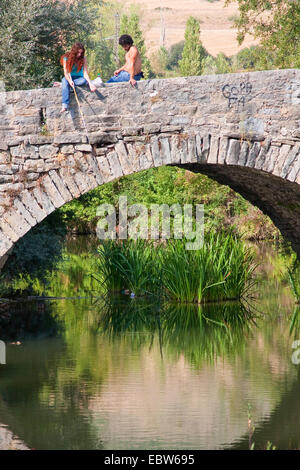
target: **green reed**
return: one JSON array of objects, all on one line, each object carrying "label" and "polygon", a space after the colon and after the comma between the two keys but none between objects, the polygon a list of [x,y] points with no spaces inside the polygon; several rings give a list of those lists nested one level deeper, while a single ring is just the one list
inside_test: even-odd
[{"label": "green reed", "polygon": [[254,282],[253,275],[255,267],[253,254],[243,243],[231,234],[227,235],[211,233],[205,237],[204,245],[199,250],[191,251],[186,250],[184,240],[172,240],[163,254],[164,261],[162,266],[164,287],[169,298],[180,302],[195,302],[200,303],[233,299],[240,299],[248,293]]},{"label": "green reed", "polygon": [[156,288],[158,281],[156,270],[159,263],[155,256],[157,252],[151,243],[141,239],[136,240],[120,241],[116,242],[111,240],[103,241],[97,251],[99,256],[99,264],[98,268],[104,284],[108,292],[118,292],[123,290],[127,290],[135,293],[135,295],[140,295],[152,293]]},{"label": "green reed", "polygon": [[127,290],[133,292],[137,295],[150,294],[159,295],[159,292],[170,301],[189,303],[201,303],[233,299],[241,299],[247,295],[254,283],[253,273],[255,268],[254,256],[244,243],[233,235],[211,233],[205,236],[204,244],[199,250],[186,250],[186,240],[171,240],[164,244],[156,244],[143,240],[114,241],[110,240],[102,242],[98,250],[99,260],[98,273],[108,292]]}]

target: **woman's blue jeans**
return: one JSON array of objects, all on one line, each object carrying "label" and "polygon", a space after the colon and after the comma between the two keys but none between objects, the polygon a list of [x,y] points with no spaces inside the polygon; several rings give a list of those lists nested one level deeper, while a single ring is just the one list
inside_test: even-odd
[{"label": "woman's blue jeans", "polygon": [[[106,82],[109,83],[128,82],[129,82],[130,78],[130,74],[129,73],[125,71],[121,71],[118,75],[112,77]],[[139,75],[135,75],[134,78],[137,82],[138,81],[142,78],[142,74],[137,74]]]},{"label": "woman's blue jeans", "polygon": [[[70,95],[70,91],[72,87],[69,84],[65,76],[62,80],[62,103],[63,107],[67,108],[69,107]],[[80,86],[85,85],[87,84],[87,80],[82,77],[78,77],[80,78],[76,78],[72,79],[74,83],[75,86]]]}]

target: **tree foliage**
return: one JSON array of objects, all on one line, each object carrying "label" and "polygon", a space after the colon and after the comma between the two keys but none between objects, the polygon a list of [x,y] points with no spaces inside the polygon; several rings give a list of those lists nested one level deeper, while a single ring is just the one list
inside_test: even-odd
[{"label": "tree foliage", "polygon": [[161,78],[165,78],[166,73],[168,66],[167,68],[168,58],[168,50],[164,47],[160,47],[159,49],[152,54],[150,58],[151,62],[151,67],[156,77]]},{"label": "tree foliage", "polygon": [[264,52],[274,55],[275,66],[282,68],[295,67],[299,67],[300,63],[300,2],[297,0],[227,0],[227,4],[233,1],[237,1],[239,9],[239,15],[235,21],[235,25],[238,29],[238,43],[242,43],[246,34],[250,34],[255,38],[260,40],[260,44]]},{"label": "tree foliage", "polygon": [[49,86],[51,81],[59,79],[63,73],[59,61],[60,55],[76,41],[83,41],[86,45],[86,40],[93,27],[93,6],[85,0],[76,0],[70,4],[54,0],[0,0],[1,21],[0,26],[0,77],[5,83],[7,90]]},{"label": "tree foliage", "polygon": [[182,54],[182,58],[179,62],[180,67],[180,71],[183,76],[201,75],[202,71],[202,61],[206,54],[206,52],[200,40],[200,22],[193,17],[189,17],[186,26],[185,35],[184,46]]},{"label": "tree foliage", "polygon": [[95,0],[95,8],[96,10],[94,19],[95,25],[95,29],[89,37],[91,45],[87,53],[89,72],[92,78],[99,74],[102,78],[105,81],[111,77],[118,66],[118,65],[115,59],[114,48],[114,38],[116,31],[116,14],[120,15],[124,9],[124,4],[117,1],[101,1]]},{"label": "tree foliage", "polygon": [[209,74],[221,74],[230,73],[231,71],[231,66],[230,59],[226,57],[224,53],[219,53],[216,57],[208,56],[204,58],[202,63],[203,69],[203,73],[204,75]]},{"label": "tree foliage", "polygon": [[169,69],[171,69],[179,66],[179,62],[182,58],[182,55],[184,47],[184,41],[180,41],[180,42],[173,44],[170,48],[168,52],[168,57],[166,67]]},{"label": "tree foliage", "polygon": [[[152,75],[150,63],[146,55],[146,49],[143,34],[139,24],[139,18],[138,14],[134,13],[129,15],[123,14],[121,18],[120,29],[120,35],[127,34],[133,38],[134,44],[138,49],[141,56],[142,64],[142,69],[144,73],[144,77],[148,78]],[[122,65],[125,61],[125,52],[120,46],[119,51],[119,58]]]},{"label": "tree foliage", "polygon": [[243,49],[231,58],[231,71],[234,72],[260,70],[274,69],[276,66],[276,54],[271,51],[266,51],[263,47],[259,46],[251,46],[251,47]]}]

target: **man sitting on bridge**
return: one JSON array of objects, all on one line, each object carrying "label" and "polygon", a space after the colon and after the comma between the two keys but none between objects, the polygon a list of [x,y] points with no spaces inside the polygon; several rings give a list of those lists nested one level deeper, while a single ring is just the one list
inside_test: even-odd
[{"label": "man sitting on bridge", "polygon": [[141,70],[141,66],[142,66],[140,54],[136,46],[133,45],[133,40],[131,36],[127,35],[122,35],[119,39],[119,43],[126,52],[125,61],[125,65],[119,69],[114,72],[114,77],[111,78],[106,82],[109,83],[128,82],[129,81],[132,86],[135,86],[137,81],[143,78],[143,73]]}]

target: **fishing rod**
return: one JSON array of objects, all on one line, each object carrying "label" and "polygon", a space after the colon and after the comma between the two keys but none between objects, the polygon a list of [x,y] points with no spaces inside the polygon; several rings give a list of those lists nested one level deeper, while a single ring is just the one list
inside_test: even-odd
[{"label": "fishing rod", "polygon": [[88,144],[89,142],[90,144],[89,139],[87,127],[81,107],[76,90],[76,88],[75,83],[73,88],[75,96],[78,106],[82,120],[83,123],[85,128],[87,140]]}]

